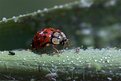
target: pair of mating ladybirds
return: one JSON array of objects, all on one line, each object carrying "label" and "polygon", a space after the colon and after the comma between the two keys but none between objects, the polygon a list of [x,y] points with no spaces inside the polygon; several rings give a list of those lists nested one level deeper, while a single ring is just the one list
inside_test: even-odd
[{"label": "pair of mating ladybirds", "polygon": [[52,28],[45,28],[39,31],[35,34],[33,39],[32,42],[32,48],[36,50],[41,49],[48,46],[52,45],[53,49],[58,53],[59,52],[56,47],[57,45],[61,45],[66,46],[68,44],[68,40],[66,36],[63,32],[58,29]]}]

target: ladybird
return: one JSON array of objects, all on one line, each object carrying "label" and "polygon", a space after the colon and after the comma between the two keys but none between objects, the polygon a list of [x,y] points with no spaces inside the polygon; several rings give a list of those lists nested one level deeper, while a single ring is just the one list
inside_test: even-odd
[{"label": "ladybird", "polygon": [[57,52],[59,52],[56,47],[58,45],[63,45],[63,46],[67,45],[68,41],[67,37],[66,36],[61,30],[53,28],[45,28],[41,30],[36,33],[33,38],[32,43],[32,48],[35,49],[41,49],[48,46],[52,45],[53,49]]}]

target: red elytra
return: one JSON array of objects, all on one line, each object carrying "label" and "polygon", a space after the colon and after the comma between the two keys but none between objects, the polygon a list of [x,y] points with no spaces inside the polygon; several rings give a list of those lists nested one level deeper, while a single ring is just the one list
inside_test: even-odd
[{"label": "red elytra", "polygon": [[68,40],[63,32],[58,29],[52,28],[45,28],[37,32],[34,36],[32,43],[32,48],[36,49],[40,49],[50,45],[50,44],[54,46],[54,48],[57,52],[57,48],[56,50],[55,45],[62,44],[60,45],[65,45],[68,41]]}]

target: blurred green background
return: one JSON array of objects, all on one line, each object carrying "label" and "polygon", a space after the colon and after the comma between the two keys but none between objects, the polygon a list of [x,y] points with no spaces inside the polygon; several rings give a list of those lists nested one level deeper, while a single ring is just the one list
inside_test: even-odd
[{"label": "blurred green background", "polygon": [[28,45],[30,45],[30,43],[35,33],[40,29],[46,27],[55,27],[60,29],[66,34],[70,41],[70,45],[73,49],[73,47],[79,47],[77,46],[84,48],[90,47],[99,48],[103,48],[112,47],[121,48],[121,0],[78,0],[81,2],[79,2],[74,5],[67,8],[58,8],[52,11],[46,11],[41,13],[37,13],[35,11],[40,10],[38,9],[43,10],[45,8],[51,8],[56,5],[62,5],[66,3],[73,2],[76,0],[43,0],[39,1],[27,0],[23,0],[19,1],[15,0],[10,1],[6,0],[0,0],[0,16],[1,20],[3,17],[11,18],[9,17],[17,16],[23,14],[27,14],[33,12],[35,12],[33,15],[25,16],[27,17],[20,18],[18,22],[14,22],[15,20],[14,18],[8,22],[5,21],[5,18],[2,20],[5,22],[0,23],[0,39],[1,37],[0,44],[0,50],[16,49],[23,48],[28,48],[27,44]]},{"label": "blurred green background", "polygon": [[39,9],[49,8],[55,6],[56,5],[60,5],[70,2],[75,1],[77,0],[0,0],[0,19],[2,19],[4,17],[9,18],[13,16],[17,16],[21,14],[25,14],[33,12],[38,10]]}]

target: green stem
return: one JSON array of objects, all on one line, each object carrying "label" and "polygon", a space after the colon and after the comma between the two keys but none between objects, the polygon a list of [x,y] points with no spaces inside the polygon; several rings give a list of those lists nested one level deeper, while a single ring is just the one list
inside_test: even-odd
[{"label": "green stem", "polygon": [[20,76],[24,77],[31,76],[38,78],[44,78],[48,75],[50,74],[51,76],[54,72],[55,73],[59,76],[58,77],[57,79],[61,81],[62,80],[70,79],[83,80],[96,81],[97,79],[106,80],[110,79],[114,80],[121,79],[121,57],[121,50],[111,49],[101,49],[103,50],[95,49],[96,50],[92,49],[82,50],[81,48],[79,53],[75,53],[75,49],[71,49],[73,50],[68,50],[60,54],[60,56],[56,55],[49,55],[45,54],[39,55],[32,53],[34,52],[26,51],[14,51],[15,53],[15,55],[8,55],[8,53],[7,51],[3,52],[1,52],[0,57],[0,73],[8,75],[9,74],[14,77],[19,76],[20,78]]}]

